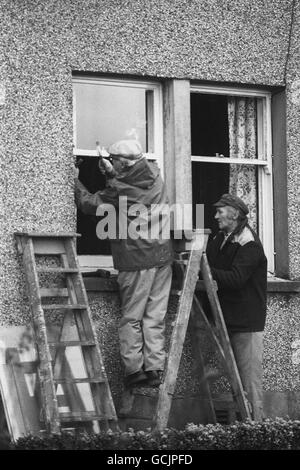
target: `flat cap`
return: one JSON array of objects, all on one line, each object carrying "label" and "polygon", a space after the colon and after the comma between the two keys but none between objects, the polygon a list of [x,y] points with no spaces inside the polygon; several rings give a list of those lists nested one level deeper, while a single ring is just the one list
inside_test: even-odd
[{"label": "flat cap", "polygon": [[120,157],[129,159],[130,160],[135,160],[141,157],[142,155],[142,148],[140,143],[136,140],[121,140],[116,142],[109,147],[108,151],[111,157],[116,158]]},{"label": "flat cap", "polygon": [[215,207],[219,207],[230,206],[234,208],[239,210],[243,215],[247,215],[249,212],[249,210],[246,204],[237,196],[236,196],[229,194],[223,194],[219,200],[219,201],[213,204]]}]

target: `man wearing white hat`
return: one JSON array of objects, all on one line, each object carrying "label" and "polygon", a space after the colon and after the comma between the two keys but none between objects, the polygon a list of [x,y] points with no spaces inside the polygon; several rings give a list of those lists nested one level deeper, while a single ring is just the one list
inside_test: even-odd
[{"label": "man wearing white hat", "polygon": [[[119,327],[120,351],[125,370],[125,386],[131,387],[137,384],[155,386],[160,384],[165,361],[164,342],[164,320],[167,308],[172,276],[172,270],[171,265],[173,257],[170,237],[162,236],[162,226],[157,237],[128,237],[119,236],[115,239],[110,239],[114,266],[119,271],[118,282],[120,290],[122,309],[122,317]],[[159,207],[168,203],[165,185],[161,177],[159,168],[155,162],[148,162],[144,156],[139,142],[135,140],[122,140],[112,144],[108,150],[113,165],[102,158],[100,169],[106,172],[109,179],[105,189],[92,194],[77,180],[75,190],[77,206],[85,213],[94,214],[100,204],[112,204],[118,212],[120,205],[120,198],[127,197],[127,213],[122,223],[126,225],[126,231],[132,220],[129,209],[134,205],[141,204],[147,208],[146,215],[146,223],[150,226],[153,221],[152,206]],[[118,225],[117,234],[124,233],[124,227]]]}]

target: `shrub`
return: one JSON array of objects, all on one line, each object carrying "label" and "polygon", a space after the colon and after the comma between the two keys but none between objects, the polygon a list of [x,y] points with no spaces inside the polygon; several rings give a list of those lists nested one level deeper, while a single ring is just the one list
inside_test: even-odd
[{"label": "shrub", "polygon": [[135,431],[131,428],[126,432],[115,432],[109,431],[96,434],[89,434],[85,433],[75,434],[64,432],[60,435],[30,436],[23,437],[10,445],[12,450],[23,450],[27,449],[40,450],[142,450],[254,450],[300,450],[300,420],[285,420],[279,417],[273,420],[267,419],[261,422],[237,422],[230,425],[213,424],[203,425],[188,424],[184,430],[168,429],[161,431]]}]

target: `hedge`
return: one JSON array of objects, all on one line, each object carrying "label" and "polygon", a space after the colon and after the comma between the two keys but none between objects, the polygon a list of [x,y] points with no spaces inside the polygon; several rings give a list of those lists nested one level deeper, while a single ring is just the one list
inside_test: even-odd
[{"label": "hedge", "polygon": [[10,443],[10,449],[15,450],[117,450],[236,450],[300,450],[300,420],[287,420],[280,418],[273,419],[267,419],[261,422],[236,422],[230,425],[213,424],[203,425],[188,424],[184,430],[168,429],[161,431],[135,431],[131,429],[125,432],[116,432],[108,431],[97,434],[89,434],[85,433],[73,434],[69,432],[64,432],[60,435],[28,436],[20,438],[14,443]]}]

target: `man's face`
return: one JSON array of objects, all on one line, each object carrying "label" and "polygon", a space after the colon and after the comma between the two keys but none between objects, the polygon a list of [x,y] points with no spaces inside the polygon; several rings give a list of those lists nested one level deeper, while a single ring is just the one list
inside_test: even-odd
[{"label": "man's face", "polygon": [[125,160],[120,157],[118,158],[112,158],[112,162],[114,169],[117,173],[121,173],[125,165],[124,161]]},{"label": "man's face", "polygon": [[238,217],[237,211],[233,208],[229,206],[226,206],[222,207],[218,207],[216,211],[215,218],[218,222],[220,230],[221,230],[225,232],[229,232],[233,231],[237,224],[237,215]]}]

